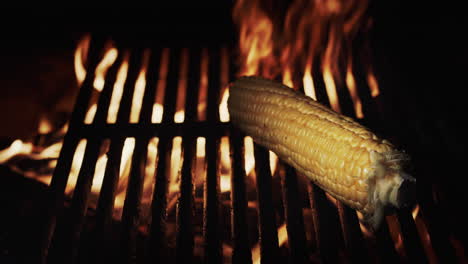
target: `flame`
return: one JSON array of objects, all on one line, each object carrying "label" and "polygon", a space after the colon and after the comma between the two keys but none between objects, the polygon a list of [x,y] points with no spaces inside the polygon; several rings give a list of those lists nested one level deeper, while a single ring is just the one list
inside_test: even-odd
[{"label": "flame", "polygon": [[21,140],[17,139],[7,148],[3,150],[0,151],[0,163],[3,163],[11,158],[16,155],[21,154],[30,154],[33,148],[33,144],[31,143],[25,143]]},{"label": "flame", "polygon": [[364,215],[358,211],[356,211],[357,216],[359,220],[359,224],[361,231],[365,238],[374,238],[374,235],[372,231],[363,224],[364,219]]},{"label": "flame", "polygon": [[[239,56],[240,66],[239,75],[260,75],[267,78],[276,79],[282,76],[282,81],[286,86],[295,87],[294,81],[302,77],[304,93],[315,100],[317,99],[314,81],[315,77],[323,79],[331,108],[337,112],[341,112],[337,89],[344,89],[343,84],[344,80],[353,102],[355,113],[358,118],[363,118],[362,104],[357,91],[355,79],[350,62],[346,69],[340,69],[344,59],[352,62],[353,56],[353,41],[359,32],[364,32],[371,25],[365,22],[371,21],[365,16],[369,1],[355,1],[339,0],[325,1],[315,0],[311,1],[293,0],[285,12],[284,21],[273,21],[269,18],[277,16],[271,13],[273,9],[262,9],[264,3],[259,0],[238,0],[233,10],[232,16],[238,27],[239,33]],[[368,75],[368,81],[371,88],[373,97],[378,96],[378,86],[374,74],[369,70]],[[314,76],[314,64],[319,64],[321,72]]]},{"label": "flame", "polygon": [[414,209],[413,208],[412,215],[412,216],[415,221],[418,216],[420,208],[418,203]]},{"label": "flame", "polygon": [[232,170],[231,166],[232,162],[230,156],[230,148],[229,139],[227,136],[223,136],[220,143],[221,163],[220,184],[220,191],[223,192],[227,192],[231,191],[231,182]]},{"label": "flame", "polygon": [[[278,243],[279,247],[283,246],[288,240],[287,228],[285,223],[279,227],[277,231],[278,237]],[[260,248],[260,244],[258,243],[257,243],[252,250],[252,258],[253,264],[260,264],[261,262]]]},{"label": "flame", "polygon": [[420,215],[420,206],[418,203],[414,209],[413,208],[412,214],[412,218],[414,219],[418,234],[422,242],[425,252],[429,259],[431,263],[438,263],[437,257],[434,252],[432,245],[431,238],[429,233],[425,222],[422,215]]},{"label": "flame", "polygon": [[405,250],[403,245],[402,236],[398,221],[396,216],[394,215],[387,215],[386,217],[387,223],[391,237],[394,242],[395,248],[396,250],[400,256],[406,256]]},{"label": "flame", "polygon": [[[110,47],[112,48],[107,49],[102,59],[99,63],[95,71],[95,77],[93,85],[96,91],[101,92],[104,86],[105,82],[105,76],[108,70],[113,64],[117,58],[118,52],[116,48]],[[90,124],[93,122],[97,109],[97,101],[100,93],[93,93],[90,100],[90,106],[85,116],[84,123],[86,124]]]},{"label": "flame", "polygon": [[206,154],[206,138],[202,137],[198,137],[197,139],[196,146],[196,153],[195,174],[195,188],[202,186],[205,179],[206,169],[205,162],[207,161],[205,160]]},{"label": "flame", "polygon": [[198,100],[197,113],[197,117],[199,121],[206,121],[206,103],[207,99],[208,83],[208,73],[209,60],[208,53],[206,49],[203,49],[201,54],[200,75],[200,82]]},{"label": "flame", "polygon": [[121,160],[119,171],[119,180],[118,184],[117,193],[114,202],[114,208],[113,217],[117,220],[121,220],[123,208],[126,195],[126,189],[131,166],[133,153],[135,145],[135,138],[126,138],[122,151]]},{"label": "flame", "polygon": [[229,96],[229,56],[228,51],[226,47],[221,48],[221,73],[220,78],[222,90],[221,88],[221,101],[219,107],[219,111],[220,121],[223,122],[228,122],[230,121],[230,117],[227,105],[227,103]]},{"label": "flame", "polygon": [[346,74],[346,83],[352,99],[356,116],[358,118],[362,119],[364,116],[362,108],[362,104],[357,91],[355,79],[352,73],[352,66],[351,62],[349,62]]},{"label": "flame", "polygon": [[274,152],[270,151],[269,152],[269,161],[271,173],[273,175],[275,175],[278,163],[278,157]]},{"label": "flame", "polygon": [[105,53],[102,60],[101,60],[96,68],[95,73],[95,78],[93,84],[94,88],[98,91],[101,92],[104,86],[105,80],[105,76],[108,70],[113,64],[117,58],[118,54],[118,52],[116,48],[109,48]]},{"label": "flame", "polygon": [[317,100],[314,83],[311,71],[311,69],[312,65],[310,61],[306,66],[305,71],[303,78],[304,93],[308,96],[315,100]]},{"label": "flame", "polygon": [[159,76],[156,89],[156,93],[154,102],[153,106],[152,117],[152,123],[161,123],[163,115],[163,108],[164,98],[167,80],[168,71],[169,57],[169,49],[165,47],[162,51],[161,55]]},{"label": "flame", "polygon": [[148,66],[150,54],[150,50],[146,50],[143,54],[142,64],[141,69],[137,78],[135,85],[132,101],[130,117],[130,123],[137,123],[139,120],[140,113],[142,105],[142,102],[145,90],[146,84],[146,74]]},{"label": "flame", "polygon": [[188,74],[188,51],[187,49],[183,49],[181,55],[180,70],[178,80],[178,88],[176,104],[176,112],[174,118],[174,122],[177,123],[183,123],[185,118],[185,105],[187,84]]},{"label": "flame", "polygon": [[331,108],[335,111],[339,113],[341,112],[340,106],[338,100],[338,98],[335,81],[333,76],[336,71],[336,67],[337,66],[333,67],[335,61],[337,61],[336,56],[337,43],[336,36],[332,30],[330,30],[329,40],[325,52],[323,59],[323,77],[325,84],[325,86]]},{"label": "flame", "polygon": [[288,68],[286,68],[283,75],[283,79],[282,81],[283,83],[291,88],[295,87],[294,86],[291,78],[291,70]]},{"label": "flame", "polygon": [[[245,165],[244,163],[246,173],[250,176],[254,176],[255,174],[255,169],[254,171],[255,166],[254,147],[253,141],[252,137],[248,136],[247,135],[244,139],[244,149],[245,147],[244,156],[245,161],[244,159]],[[251,178],[255,179],[255,176]]]},{"label": "flame", "polygon": [[169,180],[169,193],[178,193],[179,191],[180,172],[182,164],[182,137],[178,136],[177,136],[173,138],[173,145],[171,153],[170,171]]},{"label": "flame", "polygon": [[123,61],[118,71],[116,80],[114,84],[113,90],[109,107],[108,111],[107,122],[110,123],[115,123],[117,119],[118,109],[119,109],[120,103],[123,93],[124,86],[127,75],[129,64],[128,66],[129,55],[127,52],[124,56],[124,57]]},{"label": "flame", "polygon": [[329,194],[330,193],[325,192],[325,195],[328,200],[336,207],[338,206],[338,202],[336,198]]},{"label": "flame", "polygon": [[71,168],[69,174],[69,178],[66,187],[65,193],[69,194],[73,193],[81,166],[84,157],[85,149],[87,144],[87,140],[85,139],[81,139],[78,144],[75,150],[74,156],[73,156]]},{"label": "flame", "polygon": [[80,86],[83,82],[85,78],[86,74],[86,70],[84,65],[86,61],[87,56],[90,42],[90,35],[86,34],[78,43],[74,56],[74,61],[75,77],[76,75],[78,85]]},{"label": "flame", "polygon": [[107,155],[106,155],[109,149],[110,143],[110,139],[105,139],[102,144],[99,157],[96,163],[96,166],[93,179],[91,191],[95,193],[99,193],[102,186],[102,184],[104,176],[108,158]]},{"label": "flame", "polygon": [[227,88],[225,88],[223,93],[222,96],[221,102],[219,106],[219,111],[220,121],[223,122],[228,122],[230,121],[230,117],[227,104],[229,96],[229,89]]},{"label": "flame", "polygon": [[266,14],[261,10],[260,1],[238,0],[235,5],[233,11],[233,19],[239,26],[239,42],[241,62],[241,66],[240,75],[254,75],[259,73],[261,67],[265,66],[263,70],[264,75],[271,76],[270,70],[266,67],[271,65],[272,61],[273,49],[272,39],[273,35],[273,24]]},{"label": "flame", "polygon": [[372,70],[369,70],[368,74],[367,72],[367,80],[369,87],[371,91],[371,95],[374,99],[375,98],[380,94],[379,86],[376,78]]},{"label": "flame", "polygon": [[42,115],[39,121],[38,132],[40,134],[47,134],[51,132],[53,128],[51,123],[49,119],[47,117],[43,116]]},{"label": "flame", "polygon": [[87,112],[85,116],[84,123],[87,124],[91,124],[93,122],[95,114],[96,114],[97,108],[97,104],[95,103],[91,105]]},{"label": "flame", "polygon": [[142,226],[147,227],[150,221],[151,217],[151,207],[154,190],[155,182],[155,178],[157,166],[158,150],[159,138],[155,137],[149,141],[147,149],[147,156],[143,186],[143,191],[141,201],[141,211],[140,222]]}]

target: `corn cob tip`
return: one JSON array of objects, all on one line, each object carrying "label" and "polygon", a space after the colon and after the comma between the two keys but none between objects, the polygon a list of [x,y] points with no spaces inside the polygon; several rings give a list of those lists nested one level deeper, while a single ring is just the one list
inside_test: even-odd
[{"label": "corn cob tip", "polygon": [[414,205],[416,200],[415,194],[416,180],[402,169],[403,165],[408,162],[408,156],[400,152],[394,151],[382,154],[372,151],[370,154],[371,161],[375,169],[374,175],[369,178],[368,182],[370,187],[369,194],[369,200],[371,204],[374,204],[374,210],[372,214],[367,214],[363,220],[364,223],[374,230],[378,229],[387,209],[392,208],[398,208],[410,207]]}]

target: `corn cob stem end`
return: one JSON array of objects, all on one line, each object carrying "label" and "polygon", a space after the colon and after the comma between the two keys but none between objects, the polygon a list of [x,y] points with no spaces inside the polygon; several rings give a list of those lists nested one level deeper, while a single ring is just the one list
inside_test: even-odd
[{"label": "corn cob stem end", "polygon": [[385,153],[381,154],[376,152],[371,152],[370,156],[375,169],[374,175],[369,178],[369,186],[373,186],[369,193],[369,202],[374,205],[374,212],[365,216],[364,222],[366,223],[375,230],[379,227],[385,214],[385,210],[389,208],[398,208],[410,207],[414,205],[416,200],[416,179],[403,171],[402,164],[406,162],[408,157],[402,153],[396,152]]}]

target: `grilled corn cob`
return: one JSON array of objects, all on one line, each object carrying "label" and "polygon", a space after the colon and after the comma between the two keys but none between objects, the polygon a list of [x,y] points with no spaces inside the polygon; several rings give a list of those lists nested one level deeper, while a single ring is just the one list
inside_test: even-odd
[{"label": "grilled corn cob", "polygon": [[231,84],[228,106],[232,122],[259,144],[273,151],[284,161],[292,166],[338,200],[359,211],[364,215],[363,221],[376,229],[383,218],[385,207],[401,207],[407,197],[406,182],[414,183],[414,179],[402,171],[402,166],[407,157],[389,142],[378,137],[368,129],[348,117],[342,115],[280,83],[258,77],[242,77]]}]

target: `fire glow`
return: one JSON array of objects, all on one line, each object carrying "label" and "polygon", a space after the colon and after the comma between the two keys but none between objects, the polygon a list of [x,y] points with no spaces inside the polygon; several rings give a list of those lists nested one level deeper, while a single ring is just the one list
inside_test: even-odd
[{"label": "fire glow", "polygon": [[[273,41],[282,33],[275,31],[275,23],[261,7],[260,1],[238,0],[234,8],[233,16],[239,27],[240,70],[237,75],[258,75],[270,78],[278,78],[293,89],[302,90],[308,96],[317,101],[316,80],[322,78],[331,109],[341,113],[338,90],[347,88],[353,103],[355,117],[364,119],[363,106],[358,91],[350,52],[347,45],[352,40],[353,34],[364,21],[362,14],[366,7],[367,1],[359,8],[353,9],[355,2],[331,1],[326,4],[317,0],[303,8],[301,1],[294,1],[286,13],[283,32],[285,41]],[[108,124],[116,124],[129,67],[129,53],[108,44],[96,69],[93,84],[94,90],[83,123],[92,124],[96,115],[98,98],[106,84],[106,75],[117,60],[118,56],[122,57],[112,89],[112,94],[106,120]],[[166,48],[161,51],[160,65],[156,87],[148,87],[147,79],[150,51],[143,52],[142,64],[135,85],[129,123],[138,123],[145,89],[156,89],[151,118],[153,124],[163,123],[164,105],[167,83],[170,49]],[[183,151],[184,137],[174,136],[170,144],[168,167],[166,173],[168,180],[168,215],[176,209],[180,191],[181,171],[184,161]],[[158,153],[160,138],[154,137],[148,143],[142,196],[141,201],[143,218],[149,220],[158,158],[164,153]],[[121,155],[118,184],[114,204],[113,218],[117,220],[121,219],[135,146],[135,138],[130,137],[125,139]],[[0,164],[15,156],[24,154],[37,158],[51,158],[50,169],[55,167],[63,141],[44,148],[16,139],[7,150],[0,151]],[[183,48],[180,58],[180,68],[178,73],[177,96],[174,116],[169,119],[176,123],[185,123],[185,105],[190,57],[188,50]],[[219,190],[222,194],[231,193],[232,163],[229,136],[222,136],[219,141]],[[229,57],[227,49],[223,47],[221,54],[219,113],[219,122],[225,123],[230,121],[227,103],[229,96]],[[207,113],[209,54],[204,48],[201,54],[197,118],[198,122],[206,121]],[[194,159],[194,189],[203,187],[206,171],[207,154],[205,137],[197,137],[196,142],[196,155]],[[82,138],[75,149],[65,193],[72,196],[88,142]],[[91,37],[87,35],[78,43],[74,58],[75,72],[78,85],[82,84],[86,76],[86,60]],[[103,183],[108,157],[109,139],[102,143],[96,166],[91,191],[93,195],[98,196]],[[256,176],[253,138],[247,136],[243,139],[245,172],[251,185],[255,186]],[[431,241],[425,225],[420,215],[418,206],[412,214],[427,251],[431,252]],[[390,228],[398,253],[405,256],[401,232],[394,218],[389,218]],[[380,93],[376,76],[370,66],[365,74],[372,98],[378,97]],[[279,246],[289,245],[286,224],[281,224],[277,229]],[[269,154],[270,168],[273,178],[278,168],[278,158],[271,150]],[[260,242],[251,247],[253,263],[261,263]],[[49,122],[45,119],[40,122],[38,130],[42,135],[53,131]],[[33,175],[28,176],[49,184],[52,175]],[[362,224],[360,229],[367,239],[375,238]],[[340,202],[326,193],[328,200],[336,206]],[[248,201],[248,207],[256,209],[257,201]],[[69,126],[65,125],[59,132],[62,137]],[[336,17],[348,17],[344,22],[335,21]],[[344,57],[346,66],[342,69],[338,67]],[[290,28],[298,24],[297,33]],[[348,54],[341,54],[341,50],[347,50]],[[229,248],[228,244],[223,244],[223,248]],[[97,206],[91,201],[90,207]]]},{"label": "fire glow", "polygon": [[[272,12],[269,8],[268,12],[262,8],[261,0],[247,1],[241,0],[236,2],[233,12],[233,17],[238,26],[239,36],[240,70],[238,75],[259,75],[270,79],[281,78],[284,84],[294,89],[301,90],[308,96],[316,100],[316,86],[314,82],[317,78],[322,78],[331,108],[338,112],[342,111],[337,97],[340,89],[348,89],[354,106],[354,113],[357,118],[364,118],[361,101],[356,87],[352,64],[353,58],[351,44],[357,32],[370,22],[364,15],[368,5],[367,1],[293,1],[285,12],[283,21],[272,21],[271,17],[277,17],[282,11]],[[379,96],[379,89],[376,77],[370,65],[367,70],[367,78],[370,94],[374,97]]]}]

